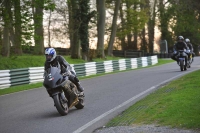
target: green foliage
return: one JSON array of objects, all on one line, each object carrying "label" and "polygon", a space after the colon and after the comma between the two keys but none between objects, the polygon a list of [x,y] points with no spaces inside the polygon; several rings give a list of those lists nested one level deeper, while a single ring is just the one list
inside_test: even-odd
[{"label": "green foliage", "polygon": [[[164,15],[162,19],[165,19],[162,21],[168,21],[169,28],[173,29],[172,30],[171,34],[175,40],[178,35],[182,35],[186,38],[189,38],[191,41],[192,42],[196,44],[200,38],[200,30],[199,32],[200,26],[199,19],[197,16],[199,15],[200,11],[198,7],[200,7],[200,4],[194,4],[196,0],[193,2],[190,1],[190,0],[187,0],[183,1],[179,1],[179,3],[178,4],[174,3],[171,3],[167,9],[165,9],[165,17]],[[170,29],[165,29],[168,30]]]},{"label": "green foliage", "polygon": [[30,10],[32,7],[32,2],[31,4],[30,0],[23,0],[23,2],[21,6],[21,12],[22,16],[21,14],[22,20],[21,26],[22,28],[22,45],[24,45],[28,47],[32,45],[33,44],[32,41],[34,31],[34,27],[32,23],[32,17],[33,15],[31,11]]},{"label": "green foliage", "polygon": [[52,0],[45,0],[44,3],[44,9],[47,10],[54,11],[56,6],[55,3],[54,4]]},{"label": "green foliage", "polygon": [[[147,12],[149,10],[145,9],[143,9],[138,5],[143,5],[145,4],[144,1],[132,0],[125,0],[127,1],[123,1],[127,3],[125,3],[127,8],[123,9],[123,14],[125,14],[124,18],[126,18],[125,21],[126,21],[124,25],[125,26],[119,26],[122,27],[127,27],[124,29],[119,29],[119,32],[117,34],[118,37],[123,37],[127,35],[128,34],[130,34],[136,32],[136,31],[139,32],[144,28],[146,23],[147,23],[148,19]],[[133,7],[135,5],[137,6],[135,10]]]},{"label": "green foliage", "polygon": [[[45,56],[43,55],[32,55],[28,54],[26,55],[18,56],[4,57],[0,56],[1,63],[0,66],[0,70],[16,69],[20,68],[37,67],[43,67],[44,65],[45,60]],[[76,64],[85,63],[87,62],[81,59],[71,59],[70,56],[63,56],[66,60],[68,62],[71,64]],[[104,61],[105,59],[96,58],[92,58],[92,61],[98,62],[100,61]],[[117,59],[121,59],[118,57],[107,57],[107,59],[112,60]]]},{"label": "green foliage", "polygon": [[87,53],[89,49],[89,32],[88,34],[89,25],[88,27],[89,22],[91,19],[96,13],[95,11],[91,12],[90,11],[90,6],[89,4],[90,0],[83,0],[79,1],[79,11],[78,15],[81,22],[79,30],[79,34],[81,42],[82,52]]}]

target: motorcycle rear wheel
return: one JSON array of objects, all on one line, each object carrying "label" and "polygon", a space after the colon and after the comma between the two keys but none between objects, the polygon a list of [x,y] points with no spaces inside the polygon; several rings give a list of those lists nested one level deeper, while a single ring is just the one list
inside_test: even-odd
[{"label": "motorcycle rear wheel", "polygon": [[63,103],[60,95],[59,94],[54,96],[53,97],[55,105],[55,106],[57,110],[60,114],[61,115],[63,116],[68,114],[69,108],[68,109],[68,104],[67,103]]},{"label": "motorcycle rear wheel", "polygon": [[187,65],[185,65],[184,68],[184,70],[187,70]]},{"label": "motorcycle rear wheel", "polygon": [[85,105],[84,104],[84,97],[80,97],[82,98],[79,98],[79,101],[77,105],[74,106],[78,109],[83,109]]}]

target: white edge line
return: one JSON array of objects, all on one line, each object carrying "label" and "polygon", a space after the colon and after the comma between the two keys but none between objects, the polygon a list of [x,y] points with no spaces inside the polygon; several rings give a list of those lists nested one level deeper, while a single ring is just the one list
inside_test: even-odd
[{"label": "white edge line", "polygon": [[168,82],[181,76],[191,72],[196,71],[196,68],[195,70],[189,71],[188,71],[185,73],[180,74],[169,79],[164,81],[157,85],[153,86],[137,95],[126,101],[112,109],[97,117],[91,121],[79,128],[72,133],[80,133],[87,128],[92,125],[96,122],[102,119],[106,116],[110,114],[120,108],[128,104],[133,101],[139,97],[152,90],[158,87],[163,84]]}]

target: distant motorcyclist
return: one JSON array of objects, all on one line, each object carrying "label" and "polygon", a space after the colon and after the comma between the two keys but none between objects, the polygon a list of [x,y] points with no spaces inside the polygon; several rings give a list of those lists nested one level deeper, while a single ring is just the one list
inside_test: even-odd
[{"label": "distant motorcyclist", "polygon": [[[185,52],[188,56],[189,50],[189,49],[187,45],[184,41],[184,40],[183,36],[178,36],[177,44],[176,42],[174,45],[173,51],[174,49],[174,51],[171,57],[173,60],[177,61],[178,64],[178,61],[177,57],[179,49],[180,50],[185,50]],[[188,58],[186,55],[185,59],[186,57],[186,65],[187,63]]]},{"label": "distant motorcyclist", "polygon": [[[194,51],[192,43],[189,42],[191,41],[187,38],[186,37],[185,41],[187,45],[190,50],[190,54],[192,54],[192,62],[194,57],[194,52],[192,51]],[[189,57],[190,57],[190,56],[189,55]]]},{"label": "distant motorcyclist", "polygon": [[[76,74],[75,70],[71,67],[69,63],[65,60],[63,56],[59,55],[56,54],[56,50],[53,48],[47,48],[45,51],[46,60],[44,66],[44,68],[45,72],[46,72],[48,68],[52,67],[50,66],[56,67],[60,66],[61,68],[61,73],[63,74],[67,72],[68,71],[72,72],[71,73],[70,77],[69,75],[69,80],[73,82],[77,87],[78,91],[82,92],[83,95],[84,88],[80,85],[79,80],[76,75]],[[76,98],[75,100],[74,98],[74,102],[78,99],[77,98],[75,94],[72,93],[73,97]],[[67,89],[67,85],[63,84],[62,88]],[[59,66],[58,64],[59,62]]]}]

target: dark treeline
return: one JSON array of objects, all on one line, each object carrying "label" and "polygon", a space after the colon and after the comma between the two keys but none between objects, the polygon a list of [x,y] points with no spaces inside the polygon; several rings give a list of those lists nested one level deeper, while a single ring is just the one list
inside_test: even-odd
[{"label": "dark treeline", "polygon": [[[56,47],[56,42],[68,45],[66,40],[69,40],[70,54],[72,58],[81,58],[85,60],[88,60],[92,53],[90,52],[91,46],[89,39],[93,38],[97,38],[97,41],[93,42],[96,50],[95,56],[104,58],[105,54],[111,56],[114,49],[129,50],[142,50],[148,53],[154,53],[154,44],[164,40],[168,41],[168,47],[172,47],[178,35],[181,35],[191,40],[192,44],[196,47],[199,45],[200,37],[200,4],[199,0],[173,0],[0,0],[0,46],[1,56],[8,57],[13,54],[16,55],[23,55],[23,49],[26,49],[30,46],[34,46],[34,50],[33,54],[37,55],[44,54],[45,43],[49,47]],[[161,35],[159,39],[156,39],[156,26],[159,30]]]}]

